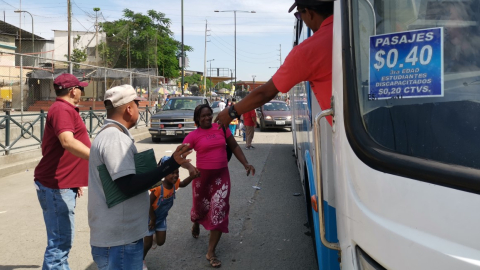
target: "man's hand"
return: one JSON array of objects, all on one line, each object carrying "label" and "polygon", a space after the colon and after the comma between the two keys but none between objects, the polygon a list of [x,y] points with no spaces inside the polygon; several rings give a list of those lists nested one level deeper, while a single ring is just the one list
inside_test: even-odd
[{"label": "man's hand", "polygon": [[77,190],[77,198],[79,198],[83,196],[83,191],[82,187],[78,187]]},{"label": "man's hand", "polygon": [[250,174],[251,172],[253,177],[255,174],[255,168],[251,165],[247,164],[246,166],[245,164],[246,173],[247,171],[247,176],[251,175]]},{"label": "man's hand", "polygon": [[214,120],[214,122],[219,124],[219,129],[220,129],[222,125],[226,128],[228,128],[230,123],[233,119],[230,116],[228,112],[228,111],[227,107],[226,109],[222,110],[217,116]]},{"label": "man's hand", "polygon": [[188,163],[192,160],[186,159],[186,158],[192,151],[189,146],[189,144],[183,144],[179,146],[178,146],[174,153],[173,152],[173,157],[178,164],[182,166],[183,164]]}]

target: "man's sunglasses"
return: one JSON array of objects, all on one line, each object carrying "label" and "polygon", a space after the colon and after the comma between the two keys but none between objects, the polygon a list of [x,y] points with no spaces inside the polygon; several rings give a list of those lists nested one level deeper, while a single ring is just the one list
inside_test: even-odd
[{"label": "man's sunglasses", "polygon": [[301,15],[301,13],[303,13],[307,10],[303,9],[297,9],[297,12],[294,13],[294,15],[298,20],[302,20]]}]

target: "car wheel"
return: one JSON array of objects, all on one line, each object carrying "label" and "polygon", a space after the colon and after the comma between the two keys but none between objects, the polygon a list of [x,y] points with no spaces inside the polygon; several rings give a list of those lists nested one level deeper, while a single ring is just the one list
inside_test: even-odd
[{"label": "car wheel", "polygon": [[161,142],[161,138],[157,137],[153,137],[152,135],[152,142],[158,143],[156,142]]},{"label": "car wheel", "polygon": [[261,120],[260,123],[260,131],[263,131],[261,132],[266,131],[265,124],[263,120]]}]

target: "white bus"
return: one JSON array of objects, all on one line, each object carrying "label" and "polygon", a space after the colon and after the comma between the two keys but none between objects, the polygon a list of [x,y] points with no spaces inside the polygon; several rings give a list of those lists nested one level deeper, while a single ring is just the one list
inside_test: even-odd
[{"label": "white bus", "polygon": [[[308,212],[315,243],[319,269],[480,269],[480,201],[480,0],[336,0],[335,4],[333,32],[332,108],[320,108],[308,82],[301,83],[290,92],[294,123],[292,128],[297,162],[307,200]],[[298,44],[313,34],[305,25],[297,21],[294,41]],[[333,115],[333,125],[329,124],[324,117]]]}]

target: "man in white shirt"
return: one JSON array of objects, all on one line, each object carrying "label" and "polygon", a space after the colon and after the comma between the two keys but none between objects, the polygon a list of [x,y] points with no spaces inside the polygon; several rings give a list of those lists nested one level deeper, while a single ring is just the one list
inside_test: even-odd
[{"label": "man in white shirt", "polygon": [[220,110],[221,111],[225,109],[226,105],[223,98],[222,98],[218,105],[218,106]]}]

